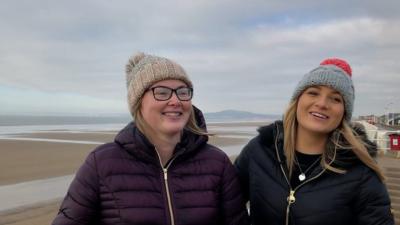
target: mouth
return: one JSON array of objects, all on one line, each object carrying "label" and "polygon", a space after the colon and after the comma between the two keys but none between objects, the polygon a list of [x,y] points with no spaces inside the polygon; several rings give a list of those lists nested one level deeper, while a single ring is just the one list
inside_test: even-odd
[{"label": "mouth", "polygon": [[315,112],[310,112],[311,115],[320,119],[329,119],[329,116],[325,115],[321,113]]},{"label": "mouth", "polygon": [[178,117],[182,115],[184,113],[180,112],[162,112],[162,115],[169,117]]}]

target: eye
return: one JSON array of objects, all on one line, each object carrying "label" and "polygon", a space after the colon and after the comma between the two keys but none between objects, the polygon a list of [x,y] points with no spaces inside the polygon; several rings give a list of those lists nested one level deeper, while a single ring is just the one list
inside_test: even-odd
[{"label": "eye", "polygon": [[333,97],[333,100],[338,103],[342,103],[342,98],[340,97]]},{"label": "eye", "polygon": [[318,92],[314,90],[310,90],[306,91],[306,94],[312,96],[317,96],[318,94]]},{"label": "eye", "polygon": [[329,97],[332,101],[333,102],[338,103],[342,103],[343,101],[342,97],[339,95],[334,95]]},{"label": "eye", "polygon": [[186,88],[181,88],[177,90],[178,95],[182,96],[186,96],[189,95],[190,90]]},{"label": "eye", "polygon": [[156,91],[155,94],[160,95],[166,95],[167,93],[167,91],[163,90],[159,91]]},{"label": "eye", "polygon": [[158,87],[154,89],[154,94],[157,95],[163,96],[168,95],[169,95],[171,91],[169,89],[160,87]]}]

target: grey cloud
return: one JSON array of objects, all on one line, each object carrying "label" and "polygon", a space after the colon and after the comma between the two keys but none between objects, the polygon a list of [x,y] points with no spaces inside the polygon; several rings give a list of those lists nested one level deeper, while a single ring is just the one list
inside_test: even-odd
[{"label": "grey cloud", "polygon": [[[196,92],[196,101],[208,111],[227,108],[245,109],[256,112],[280,112],[285,106],[293,88],[302,75],[316,66],[321,59],[330,56],[340,56],[349,60],[355,72],[354,78],[359,92],[364,94],[356,98],[361,102],[357,106],[356,113],[368,112],[368,99],[374,99],[380,93],[369,87],[387,90],[387,95],[400,95],[395,87],[399,83],[393,80],[400,68],[396,60],[400,47],[397,43],[400,38],[400,19],[394,9],[400,8],[398,1],[386,1],[378,4],[373,1],[334,1],[327,3],[316,1],[298,1],[290,3],[281,1],[182,1],[117,1],[83,1],[7,1],[0,10],[1,42],[6,44],[0,46],[0,85],[22,88],[34,88],[49,92],[67,92],[101,98],[109,98],[119,101],[125,97],[124,74],[124,64],[132,53],[139,50],[172,58],[183,65],[195,82]],[[383,104],[377,100],[374,104]]]}]

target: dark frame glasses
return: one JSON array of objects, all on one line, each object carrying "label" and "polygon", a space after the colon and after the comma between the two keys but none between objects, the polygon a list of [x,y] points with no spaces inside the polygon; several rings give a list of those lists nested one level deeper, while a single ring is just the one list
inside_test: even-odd
[{"label": "dark frame glasses", "polygon": [[174,92],[175,94],[180,101],[189,101],[192,99],[193,95],[193,88],[187,87],[181,87],[174,89],[168,87],[162,86],[156,86],[148,89],[152,91],[154,99],[158,101],[164,101],[169,100]]}]

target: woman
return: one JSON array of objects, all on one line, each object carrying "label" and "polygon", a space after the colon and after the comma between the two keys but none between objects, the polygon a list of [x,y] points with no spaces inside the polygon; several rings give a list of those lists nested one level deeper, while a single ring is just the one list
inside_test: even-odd
[{"label": "woman", "polygon": [[394,224],[393,217],[390,210],[390,202],[386,188],[383,182],[383,176],[382,172],[368,151],[376,151],[376,146],[367,140],[365,133],[356,133],[350,124],[353,109],[354,97],[354,90],[351,78],[351,68],[345,61],[338,59],[329,59],[322,62],[320,66],[305,75],[296,88],[292,97],[290,105],[284,115],[284,119],[259,129],[259,135],[248,143],[235,162],[246,197],[250,202],[250,214],[253,225],[264,224],[272,225],[276,224],[317,225],[361,225]]},{"label": "woman", "polygon": [[217,148],[207,144],[208,138],[204,119],[202,113],[192,105],[193,88],[192,83],[181,66],[168,59],[140,53],[130,59],[126,69],[129,107],[135,121],[127,125],[115,138],[114,142],[100,146],[91,153],[77,173],[52,225],[98,224],[109,225],[123,224],[130,225],[180,225],[191,224],[195,225],[214,224],[247,224],[247,213],[234,168],[226,154]]}]

